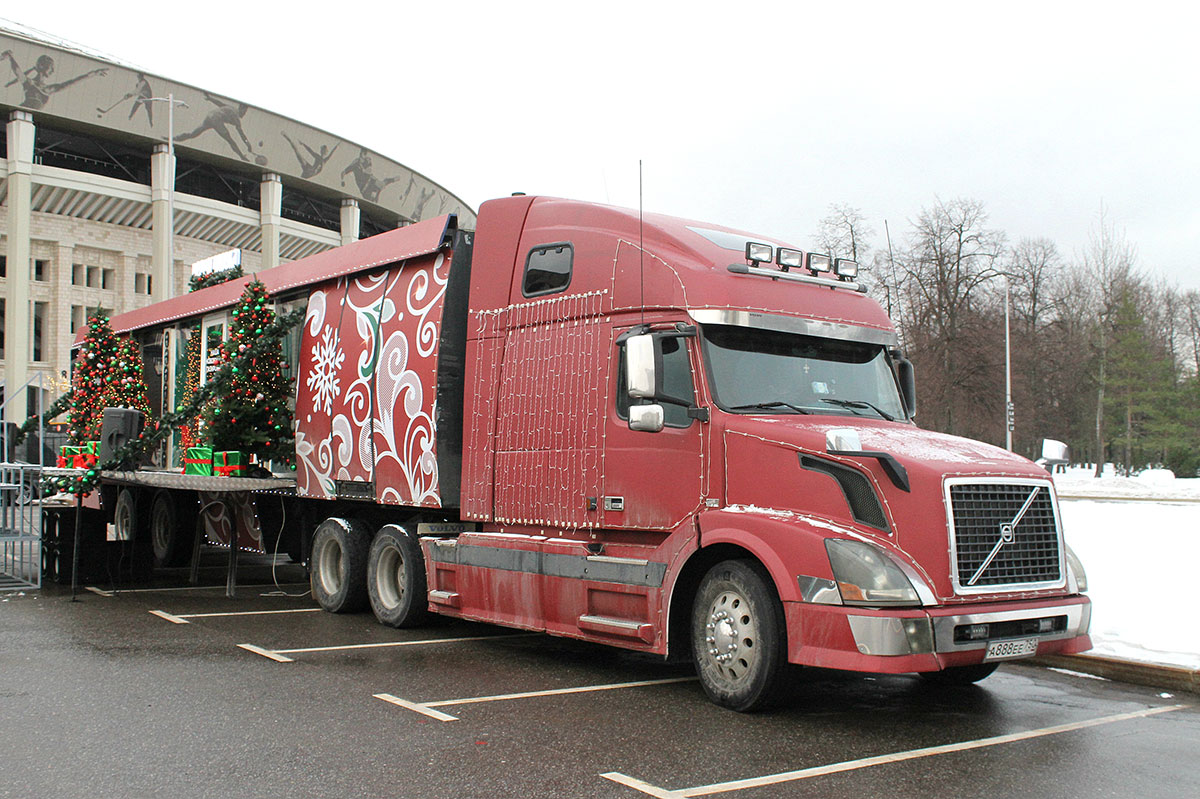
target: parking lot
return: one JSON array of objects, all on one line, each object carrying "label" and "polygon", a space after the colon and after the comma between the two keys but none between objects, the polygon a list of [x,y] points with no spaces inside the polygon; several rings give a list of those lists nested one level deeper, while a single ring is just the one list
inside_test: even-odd
[{"label": "parking lot", "polygon": [[541,635],[443,619],[416,630],[385,629],[368,614],[335,616],[316,610],[296,566],[271,571],[261,565],[242,568],[237,598],[228,599],[214,569],[210,587],[188,587],[179,580],[129,592],[85,587],[74,601],[58,586],[0,601],[0,701],[7,731],[0,796],[207,796],[610,797],[721,795],[749,799],[780,796],[1200,796],[1200,715],[1195,694],[1173,694],[1013,663],[974,688],[930,689],[914,678],[800,671],[787,704],[769,713],[742,716],[709,704],[687,665]]}]

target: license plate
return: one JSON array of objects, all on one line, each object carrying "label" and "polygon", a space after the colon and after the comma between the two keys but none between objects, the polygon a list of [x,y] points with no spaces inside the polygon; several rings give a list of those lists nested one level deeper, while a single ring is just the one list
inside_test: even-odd
[{"label": "license plate", "polygon": [[1026,657],[1036,654],[1038,646],[1038,639],[1035,638],[993,641],[989,643],[983,661],[990,661]]}]

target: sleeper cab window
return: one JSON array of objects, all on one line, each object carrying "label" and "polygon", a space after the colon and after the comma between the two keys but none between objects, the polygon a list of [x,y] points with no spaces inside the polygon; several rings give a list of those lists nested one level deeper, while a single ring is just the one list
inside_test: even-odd
[{"label": "sleeper cab window", "polygon": [[[695,404],[695,396],[691,365],[685,340],[681,338],[669,337],[662,339],[663,361],[662,389],[664,394],[686,401],[689,406]],[[631,399],[628,394],[625,371],[626,353],[624,343],[620,346],[617,376],[616,412],[620,419],[628,420]],[[693,420],[688,414],[688,408],[677,403],[661,402],[664,412],[664,422],[667,427],[688,428]]]},{"label": "sleeper cab window", "polygon": [[525,297],[532,297],[559,292],[565,289],[570,283],[573,259],[573,248],[569,241],[537,246],[529,251],[525,268],[522,291]]}]

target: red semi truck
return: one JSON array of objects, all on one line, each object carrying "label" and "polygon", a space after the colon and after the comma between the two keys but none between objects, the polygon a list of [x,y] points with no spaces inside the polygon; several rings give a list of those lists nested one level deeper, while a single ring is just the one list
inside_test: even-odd
[{"label": "red semi truck", "polygon": [[[977,681],[1006,659],[1087,650],[1090,611],[1083,571],[1064,541],[1053,482],[1042,468],[991,445],[922,430],[914,424],[914,379],[889,318],[856,281],[856,266],[719,226],[562,199],[516,196],[484,203],[474,232],[456,230],[455,216],[430,220],[258,273],[280,308],[307,307],[302,328],[285,347],[295,376],[296,488],[241,504],[243,543],[270,541],[269,528],[281,523],[284,547],[309,563],[313,596],[329,612],[371,608],[383,624],[408,627],[435,613],[692,659],[712,700],[740,711],[761,707],[779,694],[788,663],[867,672],[912,673],[951,683]],[[116,316],[112,325],[161,355],[167,377],[156,401],[168,408],[185,337],[219,338],[246,278]],[[158,561],[183,550],[192,523],[178,509],[198,500],[190,489],[155,489],[125,484],[104,486],[105,504],[145,502]]]}]

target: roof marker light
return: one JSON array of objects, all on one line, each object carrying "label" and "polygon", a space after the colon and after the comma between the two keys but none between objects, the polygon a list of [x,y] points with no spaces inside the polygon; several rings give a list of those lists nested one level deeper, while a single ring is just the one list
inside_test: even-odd
[{"label": "roof marker light", "polygon": [[834,265],[834,271],[840,278],[847,279],[852,279],[858,276],[858,263],[852,260],[838,258]]},{"label": "roof marker light", "polygon": [[827,255],[808,253],[806,267],[814,273],[825,273],[830,271],[831,267],[831,258]]},{"label": "roof marker light", "polygon": [[773,260],[774,250],[772,245],[752,242],[746,242],[746,259],[753,263],[769,263]]},{"label": "roof marker light", "polygon": [[790,268],[798,268],[802,266],[804,255],[802,251],[780,247],[777,252],[776,261],[783,271],[789,271]]}]

